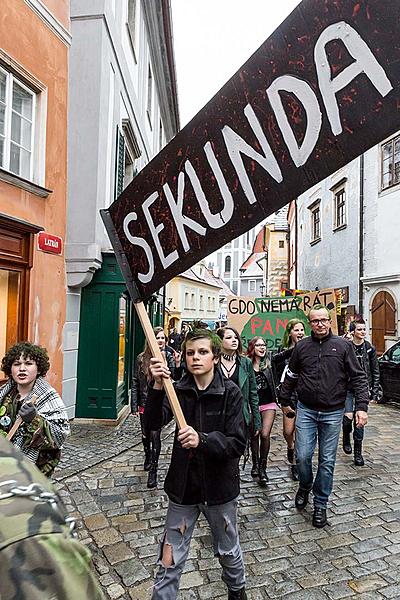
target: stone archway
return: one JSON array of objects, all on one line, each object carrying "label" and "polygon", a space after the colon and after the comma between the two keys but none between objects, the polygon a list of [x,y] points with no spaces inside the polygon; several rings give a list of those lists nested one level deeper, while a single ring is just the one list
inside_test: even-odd
[{"label": "stone archway", "polygon": [[385,352],[385,336],[394,336],[396,333],[396,304],[394,299],[390,292],[386,291],[379,291],[373,299],[371,311],[372,329],[372,342],[375,347],[379,356]]}]

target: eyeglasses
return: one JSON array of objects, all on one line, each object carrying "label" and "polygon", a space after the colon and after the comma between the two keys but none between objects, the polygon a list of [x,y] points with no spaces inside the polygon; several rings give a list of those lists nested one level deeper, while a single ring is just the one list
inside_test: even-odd
[{"label": "eyeglasses", "polygon": [[266,344],[264,343],[258,343],[253,346],[255,347],[266,347]]},{"label": "eyeglasses", "polygon": [[320,319],[314,319],[309,322],[313,325],[323,324],[324,325],[331,321],[330,320],[329,318],[324,318]]}]

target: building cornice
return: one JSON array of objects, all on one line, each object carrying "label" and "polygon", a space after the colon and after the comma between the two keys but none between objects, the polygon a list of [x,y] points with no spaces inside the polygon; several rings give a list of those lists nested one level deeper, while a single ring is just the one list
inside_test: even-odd
[{"label": "building cornice", "polygon": [[372,285],[376,284],[376,285],[388,283],[400,283],[400,273],[395,274],[391,273],[393,274],[374,275],[363,277],[361,277],[361,280],[364,285]]},{"label": "building cornice", "polygon": [[65,45],[70,46],[72,41],[72,37],[70,32],[65,28],[63,24],[59,21],[54,16],[41,0],[24,0],[25,2],[46,25]]}]

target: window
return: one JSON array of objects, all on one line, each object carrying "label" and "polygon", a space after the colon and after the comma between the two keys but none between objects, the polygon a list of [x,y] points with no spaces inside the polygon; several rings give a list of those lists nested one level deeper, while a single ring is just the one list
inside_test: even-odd
[{"label": "window", "polygon": [[204,311],[204,297],[201,293],[200,295],[199,302],[199,309],[200,311]]},{"label": "window", "polygon": [[346,207],[345,200],[346,202],[345,189],[341,188],[334,193],[334,229],[342,228],[342,227],[346,226]]},{"label": "window", "polygon": [[136,36],[137,14],[137,0],[128,0],[128,13],[127,26],[135,60],[136,61],[135,51],[136,47]]},{"label": "window", "polygon": [[136,161],[139,157],[141,153],[131,124],[129,119],[122,119],[122,131],[117,125],[116,159],[115,197],[118,197],[129,184],[137,173]]},{"label": "window", "polygon": [[320,203],[312,205],[310,208],[311,214],[311,243],[318,242],[321,238],[321,220]]},{"label": "window", "polygon": [[5,169],[25,179],[31,180],[33,173],[34,118],[36,107],[36,95],[10,73],[0,68],[0,166]]},{"label": "window", "polygon": [[255,292],[256,290],[256,280],[249,280],[248,283],[248,291],[251,292]]},{"label": "window", "polygon": [[153,97],[152,99],[153,93],[153,78],[150,66],[149,64],[148,71],[148,75],[147,96],[147,113],[150,125],[151,128],[152,126],[152,105]]},{"label": "window", "polygon": [[185,309],[189,309],[190,308],[189,301],[189,293],[187,292],[185,292],[184,299],[184,307]]},{"label": "window", "polygon": [[224,269],[225,273],[230,273],[231,271],[231,258],[232,257],[228,256],[226,257],[225,258],[225,267]]},{"label": "window", "polygon": [[160,119],[159,126],[159,148],[160,150],[163,148],[164,144],[164,138],[163,125],[161,120]]},{"label": "window", "polygon": [[190,307],[191,309],[195,309],[196,307],[195,297],[195,293],[191,293],[191,302]]},{"label": "window", "polygon": [[284,240],[279,240],[279,248],[282,249],[285,247],[285,243]]},{"label": "window", "polygon": [[396,137],[382,146],[382,180],[381,187],[384,189],[400,183],[400,136]]}]

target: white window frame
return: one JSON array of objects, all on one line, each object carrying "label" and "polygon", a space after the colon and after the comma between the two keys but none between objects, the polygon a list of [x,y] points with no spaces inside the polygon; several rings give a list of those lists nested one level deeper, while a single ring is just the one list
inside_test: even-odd
[{"label": "white window frame", "polygon": [[[334,230],[341,229],[347,226],[347,210],[346,191],[344,186],[341,186],[333,191],[333,211],[334,221],[333,228]],[[343,207],[342,216],[342,222],[338,218],[339,200],[343,197],[343,201],[339,205]]]},{"label": "white window frame", "polygon": [[[391,139],[381,145],[380,151],[381,173],[381,190],[385,190],[400,184],[400,135],[397,135]],[[385,172],[384,157],[384,149],[389,146],[391,146],[391,152],[390,156],[388,160],[388,165],[389,169]],[[387,184],[384,184],[384,177],[387,172],[389,175],[389,180]],[[396,153],[394,148],[397,142],[399,145],[399,151]],[[399,166],[399,168],[396,179],[396,171],[395,167],[397,163]],[[398,160],[396,163],[395,160],[396,154],[398,155]]]},{"label": "white window frame", "polygon": [[137,0],[128,0],[127,4],[126,13],[126,25],[128,32],[128,36],[131,44],[133,55],[134,60],[137,65],[137,58],[138,24],[138,4]]},{"label": "white window frame", "polygon": [[146,111],[149,123],[151,130],[153,127],[153,123],[152,121],[153,117],[154,97],[153,99],[154,87],[154,78],[152,70],[150,63],[148,63],[147,80],[147,90]]},{"label": "white window frame", "polygon": [[256,290],[256,280],[248,280],[248,291],[251,292],[255,292]]},{"label": "white window frame", "polygon": [[[3,161],[0,165],[1,168],[23,179],[33,181],[34,170],[35,148],[37,100],[37,93],[26,85],[11,72],[0,66],[0,70],[6,77],[5,110],[4,145]],[[12,115],[14,111],[12,107],[12,96],[14,83],[24,89],[32,98],[31,128],[30,145],[30,150],[12,141],[11,136]],[[10,170],[11,143],[15,144],[30,154],[29,169],[29,174],[24,174]],[[26,118],[21,115],[22,120]]]},{"label": "white window frame", "polygon": [[[321,204],[320,200],[309,207],[310,213],[310,223],[311,227],[310,236],[310,244],[314,244],[320,241],[322,236],[321,227]],[[316,216],[318,212],[318,231],[316,231]]]}]

